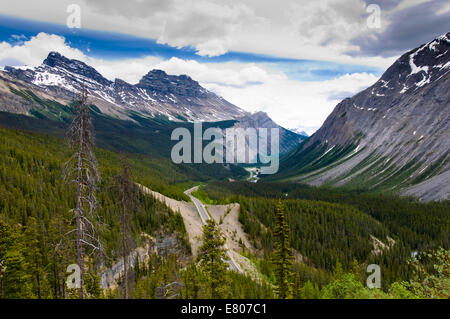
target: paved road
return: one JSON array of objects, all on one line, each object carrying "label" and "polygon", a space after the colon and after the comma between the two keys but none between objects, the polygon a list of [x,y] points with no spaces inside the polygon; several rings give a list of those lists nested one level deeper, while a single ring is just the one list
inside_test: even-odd
[{"label": "paved road", "polygon": [[[193,192],[198,189],[198,186],[196,186],[190,189],[189,189],[184,192],[193,202],[196,207],[201,219],[202,223],[205,225],[207,220],[211,218],[202,202],[191,194]],[[229,259],[230,268],[240,273],[242,273],[242,271],[239,266],[234,259],[228,248],[225,243],[224,247],[226,250]]]}]

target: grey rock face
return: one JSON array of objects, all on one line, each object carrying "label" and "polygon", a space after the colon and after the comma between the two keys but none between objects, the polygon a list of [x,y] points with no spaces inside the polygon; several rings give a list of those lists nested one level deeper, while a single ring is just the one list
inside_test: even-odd
[{"label": "grey rock face", "polygon": [[[352,144],[356,147],[354,151],[332,162],[333,167],[323,168],[312,178],[308,178],[308,182],[315,185],[327,183],[339,185],[360,181],[364,187],[371,189],[384,188],[415,196],[424,200],[450,199],[450,181],[436,176],[448,176],[450,144],[450,32],[400,56],[375,84],[352,97],[344,100],[338,104],[319,130],[315,133],[303,147],[303,151],[316,144],[326,148],[330,157],[332,147],[344,147]],[[432,178],[440,183],[428,183],[422,181]],[[437,184],[442,188],[436,193]]]},{"label": "grey rock face", "polygon": [[153,70],[146,74],[135,86],[122,80],[109,81],[93,68],[80,61],[68,59],[56,52],[51,52],[40,67],[32,68],[21,68],[5,67],[5,71],[10,76],[43,89],[47,92],[69,100],[85,86],[89,94],[99,105],[100,109],[106,113],[111,113],[111,109],[127,111],[135,111],[150,116],[163,115],[171,120],[178,121],[183,119],[193,121],[216,121],[234,119],[244,116],[246,112],[213,93],[205,89],[189,77],[185,75],[178,76],[170,75],[160,70]]},{"label": "grey rock face", "polygon": [[58,68],[66,70],[70,72],[84,77],[96,81],[96,82],[106,86],[111,85],[111,81],[110,81],[105,78],[93,68],[82,62],[77,60],[72,60],[67,58],[56,52],[51,52],[48,56],[43,62],[43,64],[52,68]]},{"label": "grey rock face", "polygon": [[161,70],[152,70],[139,81],[137,87],[145,89],[156,92],[160,94],[173,94],[178,95],[184,97],[207,97],[208,91],[200,86],[197,82],[193,80],[188,76],[184,75],[176,76],[167,74]]}]

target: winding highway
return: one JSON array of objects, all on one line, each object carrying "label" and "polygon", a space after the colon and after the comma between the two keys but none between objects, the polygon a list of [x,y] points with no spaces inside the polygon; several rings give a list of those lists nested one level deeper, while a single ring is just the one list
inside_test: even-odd
[{"label": "winding highway", "polygon": [[[202,202],[192,195],[192,191],[193,192],[198,189],[199,186],[195,186],[185,191],[184,193],[191,199],[195,206],[200,216],[201,220],[204,225],[206,225],[207,221],[207,220],[211,218],[206,210],[206,209]],[[238,273],[242,273],[242,271],[240,267],[234,259],[231,253],[226,244],[225,243],[224,247],[229,258],[228,263],[229,261],[230,267],[231,269],[237,271]]]}]

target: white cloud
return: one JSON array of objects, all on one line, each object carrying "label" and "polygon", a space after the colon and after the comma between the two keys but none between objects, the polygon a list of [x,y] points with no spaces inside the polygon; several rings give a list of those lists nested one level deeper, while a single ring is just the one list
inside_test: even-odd
[{"label": "white cloud", "polygon": [[233,42],[232,35],[238,31],[244,22],[248,23],[256,18],[252,10],[245,5],[241,4],[232,5],[215,3],[210,1],[196,0],[183,1],[179,1],[165,18],[163,32],[158,38],[158,42],[178,47],[188,46],[190,45],[196,48],[198,54],[206,56],[215,56],[224,54],[229,50]]},{"label": "white cloud", "polygon": [[222,96],[229,101],[247,110],[252,112],[261,110],[267,112],[274,121],[283,126],[289,128],[299,128],[304,129],[309,135],[320,127],[323,122],[340,100],[329,98],[337,92],[348,92],[350,96],[367,87],[373,84],[377,79],[375,75],[364,73],[352,73],[331,80],[318,82],[302,82],[294,81],[276,76],[261,84],[249,86],[242,88],[231,87],[218,84],[204,84],[207,88],[214,91]]},{"label": "white cloud", "polygon": [[155,65],[161,61],[161,59],[151,56],[138,59],[119,60],[115,61],[111,60],[96,59],[88,56],[79,50],[71,47],[65,42],[65,38],[61,36],[44,33],[40,33],[32,37],[28,40],[22,41],[18,44],[14,45],[4,42],[0,42],[0,67],[7,65],[11,65],[15,66],[26,65],[32,67],[39,66],[51,51],[57,51],[68,58],[82,61],[96,68],[102,75],[111,80],[113,80],[117,77],[122,79],[131,83],[135,83]]},{"label": "white cloud", "polygon": [[155,65],[154,68],[161,69],[170,74],[179,75],[184,74],[188,74],[194,79],[204,84],[216,84],[222,86],[238,87],[242,88],[263,83],[269,81],[275,77],[280,78],[287,78],[284,74],[280,73],[276,74],[270,74],[262,67],[254,63],[239,63],[235,62],[219,63],[202,63],[192,60],[185,60],[174,57],[168,60],[163,61]]},{"label": "white cloud", "polygon": [[64,37],[45,33],[39,33],[39,34],[26,41],[21,42],[19,45],[12,45],[6,42],[0,42],[0,66],[3,60],[7,60],[14,59],[17,63],[18,66],[21,61],[21,65],[36,66],[40,65],[47,56],[50,51],[56,51],[69,58],[77,59],[85,62],[88,60],[80,50],[72,48],[65,43]]},{"label": "white cloud", "polygon": [[[325,0],[321,1],[299,0],[270,1],[258,0],[248,0],[244,2],[236,0],[221,1],[217,0],[166,0],[124,1],[106,0],[92,1],[82,0],[80,4],[81,8],[81,20],[83,28],[96,29],[131,34],[143,37],[156,39],[161,43],[166,43],[172,46],[193,46],[200,55],[210,56],[219,55],[229,51],[238,51],[272,55],[282,57],[300,59],[310,59],[384,67],[388,67],[395,58],[349,56],[342,52],[359,49],[349,43],[350,38],[369,32],[365,25],[365,21],[361,14],[365,14],[363,0]],[[31,2],[27,0],[16,0],[9,5],[2,7],[1,11],[5,14],[64,24],[67,18],[66,6],[73,0],[43,0]]]},{"label": "white cloud", "polygon": [[320,1],[300,1],[291,5],[288,9],[288,15],[291,22],[290,26],[301,44],[306,45],[325,46],[331,48],[335,51],[342,53],[350,49],[357,49],[348,45],[349,41],[354,38],[360,36],[365,33],[371,33],[367,26],[366,19],[366,5],[364,1],[360,0],[347,0],[345,3],[338,0],[324,0]]},{"label": "white cloud", "polygon": [[136,83],[157,64],[160,63],[161,59],[153,56],[148,56],[146,57],[133,59],[110,61],[112,60],[107,60],[95,59],[89,58],[90,62],[90,65],[97,69],[103,76],[113,81],[115,78],[119,78],[123,80],[132,84]]},{"label": "white cloud", "polygon": [[87,56],[82,52],[67,45],[64,38],[59,36],[41,33],[18,45],[11,45],[5,42],[0,43],[0,67],[2,61],[20,60],[24,65],[35,66],[40,65],[50,51],[57,51],[69,58],[77,59],[87,63],[95,68],[108,79],[120,78],[130,83],[135,83],[151,69],[162,69],[168,73],[177,75],[186,74],[199,81],[201,85],[223,97],[232,103],[250,112],[265,111],[279,124],[288,128],[300,128],[311,134],[318,128],[342,97],[341,92],[351,95],[372,84],[377,80],[373,74],[359,73],[347,74],[331,80],[312,82],[303,82],[291,80],[282,72],[272,67],[268,68],[264,64],[231,62],[223,63],[202,63],[192,60],[185,60],[174,57],[168,60],[164,60],[151,56],[141,58],[115,61],[98,59]]}]

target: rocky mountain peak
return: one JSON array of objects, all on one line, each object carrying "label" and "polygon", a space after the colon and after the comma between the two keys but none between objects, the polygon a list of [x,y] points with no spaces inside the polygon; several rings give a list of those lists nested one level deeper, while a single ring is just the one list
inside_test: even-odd
[{"label": "rocky mountain peak", "polygon": [[57,52],[52,51],[43,62],[43,65],[63,69],[70,72],[93,80],[103,85],[108,85],[112,82],[105,78],[97,71],[92,67],[81,61],[73,59],[70,59],[64,56]]},{"label": "rocky mountain peak", "polygon": [[[404,54],[392,64],[375,84],[350,98],[346,98],[338,104],[319,130],[304,144],[299,147],[282,166],[282,170],[301,173],[304,177],[295,179],[315,185],[330,184],[341,186],[348,183],[362,188],[393,191],[416,196],[423,200],[450,199],[450,187],[447,181],[450,171],[449,153],[450,109],[450,31]],[[313,179],[308,179],[308,174],[314,175]],[[311,163],[311,158],[317,159]]]},{"label": "rocky mountain peak", "polygon": [[402,94],[410,90],[415,90],[428,84],[441,77],[444,73],[448,72],[450,65],[449,59],[450,55],[450,32],[449,32],[425,44],[402,55],[383,75],[374,87],[379,97],[391,93],[398,93]]},{"label": "rocky mountain peak", "polygon": [[269,117],[267,113],[263,111],[258,111],[254,113],[253,112],[253,117],[262,119],[266,118],[270,118]]},{"label": "rocky mountain peak", "polygon": [[[270,140],[271,133],[270,129],[275,128],[279,128],[280,153],[284,154],[296,147],[305,137],[301,136],[296,133],[286,129],[280,126],[271,119],[267,113],[262,111],[259,111],[251,114],[248,113],[237,120],[239,121],[233,126],[236,128],[241,128],[245,129],[250,128],[257,128],[255,129],[263,128],[268,129],[268,135]],[[270,146],[271,142],[269,140],[268,145]]]},{"label": "rocky mountain peak", "polygon": [[47,57],[42,63],[51,67],[67,65],[71,63],[71,60],[62,55],[58,52],[53,51],[49,53]]},{"label": "rocky mountain peak", "polygon": [[202,97],[206,95],[207,91],[203,88],[202,88],[198,82],[193,80],[189,76],[185,75],[175,76],[177,75],[168,75],[165,71],[161,70],[154,69],[149,72],[141,79],[137,85],[138,87],[152,91],[162,94],[173,94],[186,97]]}]

